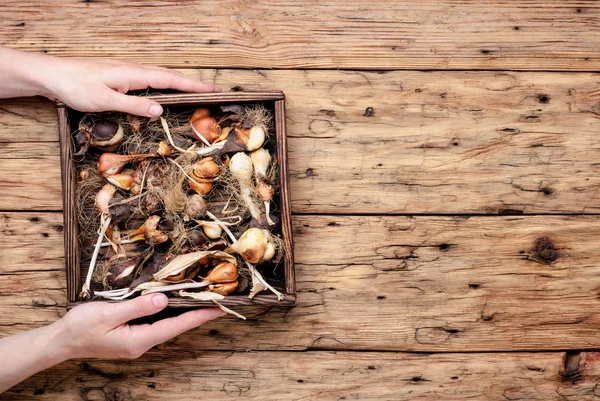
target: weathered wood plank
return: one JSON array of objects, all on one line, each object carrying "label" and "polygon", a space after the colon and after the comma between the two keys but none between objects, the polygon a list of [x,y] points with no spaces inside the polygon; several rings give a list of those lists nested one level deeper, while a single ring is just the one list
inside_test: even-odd
[{"label": "weathered wood plank", "polygon": [[[349,399],[372,400],[390,399],[431,400],[588,400],[596,396],[600,371],[598,353],[584,353],[567,356],[563,353],[439,354],[426,355],[420,354],[329,352],[233,352],[201,352],[202,341],[192,349],[172,351],[167,355],[163,352],[152,351],[141,358],[130,362],[78,361],[67,362],[35,376],[18,385],[0,397],[7,400],[54,400],[162,400],[171,398],[183,401],[203,399],[228,400],[234,397],[255,400],[277,399],[282,400],[332,400]],[[570,369],[565,368],[565,359],[570,361]]]},{"label": "weathered wood plank", "polygon": [[[598,236],[600,216],[398,217],[296,216],[294,220],[297,272],[298,306],[290,311],[274,309],[262,316],[252,316],[249,322],[222,320],[210,323],[175,340],[167,349],[195,349],[200,341],[205,348],[214,350],[273,349],[280,350],[337,349],[424,351],[450,351],[594,349],[600,347],[600,318],[597,313],[599,288],[596,279],[600,273]],[[0,264],[1,302],[8,307],[0,315],[0,335],[13,333],[55,320],[63,310],[65,281],[62,271],[29,271],[22,266],[26,259],[21,250],[6,246],[1,253],[6,260],[16,261],[17,268],[12,269],[6,262]],[[21,231],[15,231],[12,235],[27,244],[35,225],[26,214]],[[56,242],[49,238],[33,236],[38,249],[51,251]],[[35,270],[40,263],[32,260],[31,270]],[[49,312],[35,303],[51,306]]]},{"label": "weathered wood plank", "polygon": [[600,68],[600,57],[597,21],[600,11],[595,1],[560,2],[536,0],[525,4],[508,1],[481,1],[464,3],[447,0],[432,4],[416,0],[402,2],[346,0],[328,1],[261,1],[249,3],[239,0],[222,1],[217,5],[199,1],[138,1],[82,2],[53,0],[42,3],[30,1],[1,4],[0,13],[9,17],[2,23],[0,45],[64,56],[104,56],[130,58],[144,62],[180,67],[279,68],[412,69],[557,70],[592,71]]},{"label": "weathered wood plank", "polygon": [[[437,214],[518,212],[529,213],[600,213],[598,161],[600,156],[597,140],[599,104],[598,74],[455,72],[420,73],[416,72],[371,73],[318,71],[277,71],[191,70],[186,72],[209,81],[216,81],[226,89],[236,85],[248,90],[281,88],[286,92],[287,105],[292,205],[294,213],[433,213]],[[0,180],[0,209],[61,209],[57,146],[41,144],[15,144],[8,148],[17,160],[0,159],[0,170],[5,178]],[[8,113],[0,111],[0,119],[6,124],[1,134],[4,142],[20,141],[21,131],[39,132],[41,141],[56,140],[55,117],[42,123],[23,117],[35,109],[50,114],[51,102],[34,102],[31,107],[16,103]],[[38,183],[33,191],[14,190],[25,177]],[[30,171],[39,170],[40,157],[51,165],[34,176]],[[367,107],[373,107],[373,116],[364,116]]]}]

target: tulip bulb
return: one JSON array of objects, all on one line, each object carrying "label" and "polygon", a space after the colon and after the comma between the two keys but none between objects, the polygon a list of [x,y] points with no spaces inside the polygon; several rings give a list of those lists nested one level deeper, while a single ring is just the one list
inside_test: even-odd
[{"label": "tulip bulb", "polygon": [[197,108],[192,115],[190,119],[190,124],[194,123],[196,121],[210,116],[210,110],[206,108]]},{"label": "tulip bulb", "polygon": [[213,185],[212,181],[204,179],[195,179],[193,180],[188,180],[188,181],[190,188],[200,195],[205,195],[209,193],[212,189]]},{"label": "tulip bulb", "polygon": [[275,245],[271,242],[269,241],[267,244],[267,246],[265,252],[263,256],[263,259],[268,261],[272,260],[275,255],[276,251]]},{"label": "tulip bulb", "polygon": [[114,186],[110,184],[106,184],[97,194],[95,200],[97,210],[102,214],[108,214],[111,199],[112,199],[115,194],[116,190]]},{"label": "tulip bulb", "polygon": [[237,267],[233,264],[229,262],[221,262],[211,270],[205,278],[205,281],[209,281],[213,283],[230,283],[236,281],[238,276],[238,271]]},{"label": "tulip bulb", "polygon": [[259,148],[251,153],[250,156],[254,168],[254,172],[257,180],[263,178],[267,176],[267,171],[271,161],[271,157],[268,150],[263,148]]},{"label": "tulip bulb", "polygon": [[162,156],[168,156],[172,154],[173,154],[173,150],[169,144],[165,141],[160,141],[158,147],[157,154],[158,154]]},{"label": "tulip bulb", "polygon": [[95,122],[91,129],[91,146],[106,147],[119,144],[123,141],[124,135],[124,131],[121,125],[117,121],[103,119]]},{"label": "tulip bulb", "polygon": [[163,232],[158,229],[158,224],[162,217],[155,215],[148,218],[138,229],[130,233],[129,234],[129,241],[134,242],[144,240],[149,243],[157,245],[165,242],[169,240],[169,237]]},{"label": "tulip bulb", "polygon": [[155,154],[149,154],[127,155],[122,155],[111,153],[103,153],[100,157],[98,161],[98,168],[99,172],[103,175],[113,175],[119,173],[124,167],[127,163],[140,161],[149,158],[158,156]]},{"label": "tulip bulb", "polygon": [[206,203],[201,195],[196,194],[189,197],[184,208],[184,212],[189,218],[196,219],[205,215],[207,210]]},{"label": "tulip bulb", "polygon": [[208,179],[216,177],[220,174],[220,167],[212,158],[208,157],[202,159],[194,164],[192,172],[193,178]]},{"label": "tulip bulb", "polygon": [[238,281],[235,281],[230,283],[214,284],[209,285],[208,290],[211,292],[219,294],[225,296],[229,295],[235,291],[238,287],[239,284]]},{"label": "tulip bulb", "polygon": [[104,176],[107,180],[107,181],[119,188],[126,190],[130,190],[134,184],[134,178],[132,175],[119,173],[120,174],[108,175]]},{"label": "tulip bulb", "polygon": [[264,143],[266,137],[264,129],[258,126],[250,128],[235,127],[229,134],[226,142],[220,151],[223,153],[227,153],[245,151],[253,151],[259,149]]},{"label": "tulip bulb", "polygon": [[221,238],[222,234],[222,227],[218,224],[214,222],[202,222],[201,225],[204,233],[208,238],[213,239],[217,239]]},{"label": "tulip bulb", "polygon": [[191,125],[191,126],[196,138],[209,145],[216,141],[220,137],[221,133],[221,129],[217,122],[214,118],[210,117],[206,117],[195,120]]},{"label": "tulip bulb", "polygon": [[255,264],[263,260],[264,257],[267,250],[269,234],[264,230],[256,228],[250,228],[242,234],[242,235],[236,242],[231,245],[231,249],[236,253],[240,254],[247,262]]},{"label": "tulip bulb", "polygon": [[242,152],[237,153],[231,158],[229,166],[231,172],[234,177],[244,188],[248,188],[251,184],[253,168],[251,158],[246,154]]}]

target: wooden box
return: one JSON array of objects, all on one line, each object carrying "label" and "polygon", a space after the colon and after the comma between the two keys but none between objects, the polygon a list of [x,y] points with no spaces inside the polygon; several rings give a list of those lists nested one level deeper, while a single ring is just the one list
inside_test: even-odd
[{"label": "wooden box", "polygon": [[[283,276],[276,288],[284,294],[284,299],[279,301],[273,293],[263,292],[255,296],[252,300],[246,295],[230,295],[220,302],[224,305],[232,307],[249,306],[259,307],[276,306],[290,307],[295,305],[296,297],[291,220],[291,214],[287,160],[285,108],[284,94],[280,91],[270,91],[268,92],[244,92],[189,94],[165,94],[148,96],[168,109],[170,107],[188,107],[192,109],[198,106],[263,103],[273,110],[276,141],[276,149],[269,148],[272,154],[276,154],[279,170],[281,225],[281,235],[284,243]],[[80,264],[80,255],[77,217],[75,211],[75,195],[76,177],[71,134],[78,121],[74,117],[82,114],[58,103],[58,124],[60,144],[64,217],[64,236],[68,307],[71,308],[84,301],[77,299],[83,285],[82,276],[82,269],[88,269]],[[169,308],[193,308],[214,306],[213,302],[181,298],[170,298]]]}]

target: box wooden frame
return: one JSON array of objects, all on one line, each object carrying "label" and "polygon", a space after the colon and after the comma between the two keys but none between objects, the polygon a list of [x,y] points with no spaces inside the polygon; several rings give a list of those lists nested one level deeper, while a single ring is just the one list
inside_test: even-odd
[{"label": "box wooden frame", "polygon": [[[287,149],[284,93],[280,91],[267,91],[263,92],[239,92],[192,94],[175,94],[153,95],[148,97],[167,107],[184,105],[195,106],[243,103],[274,102],[275,129],[279,175],[282,237],[284,244],[284,271],[285,287],[284,298],[281,302],[271,293],[264,292],[256,296],[251,300],[245,295],[234,295],[226,297],[221,303],[227,306],[247,306],[260,307],[275,306],[290,307],[295,305],[296,299],[295,272],[294,266],[288,167],[287,162]],[[68,109],[64,104],[58,103],[58,123],[60,146],[63,197],[65,265],[66,269],[68,309],[86,301],[78,301],[77,297],[81,289],[81,273],[77,217],[75,211],[75,190],[76,180],[70,124],[68,117]],[[169,308],[193,308],[215,306],[212,302],[181,298],[170,298]]]}]

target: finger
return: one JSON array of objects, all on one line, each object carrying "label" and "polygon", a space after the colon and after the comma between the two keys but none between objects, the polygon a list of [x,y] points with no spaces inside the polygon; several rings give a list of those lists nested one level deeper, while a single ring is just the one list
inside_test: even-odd
[{"label": "finger", "polygon": [[150,87],[157,89],[173,89],[185,92],[220,92],[221,88],[211,83],[206,83],[179,73],[173,70],[161,67],[148,67],[144,66],[142,74],[138,70],[137,79],[132,84],[132,90],[143,89]]},{"label": "finger", "polygon": [[163,111],[162,106],[155,101],[152,100],[145,97],[137,96],[131,96],[123,94],[113,90],[111,90],[111,94],[107,98],[107,103],[105,109],[108,109],[146,117],[156,117],[161,115]]},{"label": "finger", "polygon": [[130,326],[130,330],[149,348],[153,346],[164,342],[204,323],[227,314],[218,308],[207,308],[190,311],[178,316],[161,320],[150,325]]},{"label": "finger", "polygon": [[132,300],[110,305],[112,309],[111,314],[112,323],[116,326],[141,317],[152,315],[162,310],[167,306],[168,302],[166,295],[162,294],[153,294],[139,297]]}]

